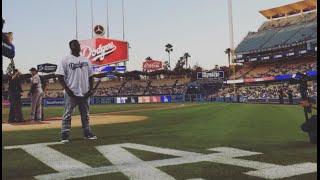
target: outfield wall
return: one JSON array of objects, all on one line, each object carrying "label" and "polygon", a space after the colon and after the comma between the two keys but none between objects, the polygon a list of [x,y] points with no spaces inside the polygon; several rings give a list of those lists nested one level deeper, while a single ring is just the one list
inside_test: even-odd
[{"label": "outfield wall", "polygon": [[[262,103],[279,104],[279,98],[263,98],[249,99],[245,97],[239,97],[239,99],[236,97],[229,97],[209,98],[205,98],[200,94],[189,94],[185,95],[179,94],[181,95],[165,95],[143,96],[130,96],[108,97],[92,97],[90,100],[90,104],[98,105],[101,104],[131,104],[154,103],[159,103],[182,102],[209,102],[207,101],[216,102],[237,102],[244,103],[242,102],[255,103]],[[64,98],[43,98],[43,106],[64,106]],[[22,106],[31,106],[31,102],[30,98],[26,99],[22,99]],[[301,99],[299,98],[293,98],[293,104],[298,104]],[[3,106],[6,107],[10,105],[9,101],[3,101]],[[289,99],[284,97],[284,103],[289,105]],[[317,97],[311,97],[316,104],[317,102]]]},{"label": "outfield wall", "polygon": [[[183,95],[155,95],[151,96],[127,96],[111,97],[107,97],[101,96],[103,97],[92,97],[90,100],[90,104],[131,104],[152,103],[160,103],[181,102],[185,102],[185,96]],[[46,106],[63,106],[64,104],[64,98],[43,98],[43,105]],[[24,98],[26,99],[22,99],[22,105],[25,106],[31,106],[31,99],[29,98]],[[6,106],[10,105],[7,102],[5,106]]]}]

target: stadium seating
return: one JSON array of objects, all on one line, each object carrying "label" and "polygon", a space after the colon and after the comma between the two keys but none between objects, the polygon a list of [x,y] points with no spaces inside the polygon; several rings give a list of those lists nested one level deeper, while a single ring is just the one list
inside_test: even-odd
[{"label": "stadium seating", "polygon": [[291,44],[297,42],[299,42],[317,38],[317,12],[311,12],[306,14],[291,16],[293,17],[283,18],[277,19],[263,23],[257,32],[253,32],[249,33],[237,47],[234,52],[238,53],[249,52],[255,50],[272,48],[280,45]]}]

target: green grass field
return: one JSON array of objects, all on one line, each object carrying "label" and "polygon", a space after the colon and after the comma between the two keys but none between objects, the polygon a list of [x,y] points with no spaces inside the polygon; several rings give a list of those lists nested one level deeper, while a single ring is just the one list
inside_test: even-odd
[{"label": "green grass field", "polygon": [[[309,144],[307,134],[300,130],[300,126],[304,121],[303,109],[298,106],[290,106],[243,104],[207,103],[201,103],[194,106],[136,112],[125,112],[121,114],[149,116],[148,120],[137,122],[92,126],[93,132],[98,136],[98,140],[90,141],[82,140],[82,128],[71,128],[70,143],[50,146],[51,148],[87,165],[93,167],[112,166],[113,163],[94,147],[117,144],[132,143],[204,154],[216,153],[207,149],[222,147],[230,147],[243,150],[263,153],[256,155],[235,158],[262,162],[286,166],[308,162],[317,164],[317,150],[316,145]],[[58,172],[21,149],[4,149],[5,146],[52,142],[58,142],[60,138],[60,129],[51,129],[49,130],[41,130],[6,132],[2,132],[2,179],[36,179],[35,176],[56,173]],[[250,179],[264,179],[259,177],[251,176],[243,173],[256,169],[206,161],[164,166],[155,168],[178,180],[182,180],[202,178],[206,180],[225,179],[239,180]],[[169,104],[138,104],[136,105],[118,105],[90,106],[90,113],[112,112],[139,109],[143,109],[166,106]],[[174,158],[175,156],[139,150],[131,148],[125,148],[144,162]],[[108,174],[102,174],[74,179],[93,179],[122,180],[129,179],[125,173],[116,172]],[[49,107],[44,109],[47,116],[62,116],[62,107]],[[310,180],[318,178],[315,172],[285,178],[283,179]],[[29,108],[23,108],[24,114],[28,118]],[[4,113],[1,117],[8,117]],[[48,152],[47,156],[52,155]],[[192,103],[183,103],[187,105]]]}]

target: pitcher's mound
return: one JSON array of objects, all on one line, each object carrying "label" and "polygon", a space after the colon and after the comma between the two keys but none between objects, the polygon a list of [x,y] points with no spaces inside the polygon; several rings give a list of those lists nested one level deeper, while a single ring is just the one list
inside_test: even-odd
[{"label": "pitcher's mound", "polygon": [[[61,128],[62,124],[62,120],[60,119],[61,120],[56,120],[44,121],[37,123],[32,123],[34,122],[19,124],[21,123],[6,124],[2,124],[2,131],[14,131],[25,130],[44,129]],[[122,115],[106,115],[92,114],[94,115],[90,115],[90,125],[99,125],[104,124],[121,123],[139,121],[145,120],[149,117],[143,116]],[[81,127],[81,120],[80,115],[75,115],[77,116],[72,116],[71,126],[74,127]],[[53,118],[56,119],[58,118]]]}]

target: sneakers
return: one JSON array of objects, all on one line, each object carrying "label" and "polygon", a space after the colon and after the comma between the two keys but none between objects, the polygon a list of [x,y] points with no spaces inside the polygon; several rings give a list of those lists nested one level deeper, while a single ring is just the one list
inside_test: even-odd
[{"label": "sneakers", "polygon": [[[85,135],[84,138],[84,139],[89,140],[93,140],[97,139],[97,136],[93,135],[95,134],[89,133]],[[61,143],[63,143],[64,144],[69,142],[68,137],[70,136],[63,134],[61,139]]]},{"label": "sneakers", "polygon": [[61,140],[61,144],[62,142],[64,144],[69,142],[69,140],[67,139],[65,140]]},{"label": "sneakers", "polygon": [[69,142],[68,137],[68,135],[64,134],[62,134],[61,143],[65,143],[64,144]]},{"label": "sneakers", "polygon": [[89,133],[85,135],[84,138],[85,139],[89,140],[93,140],[97,139],[97,136],[93,135],[95,134]]}]

